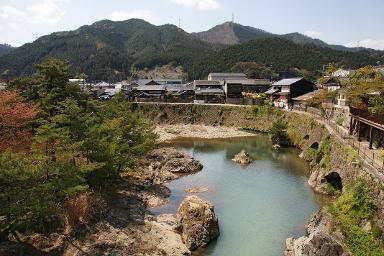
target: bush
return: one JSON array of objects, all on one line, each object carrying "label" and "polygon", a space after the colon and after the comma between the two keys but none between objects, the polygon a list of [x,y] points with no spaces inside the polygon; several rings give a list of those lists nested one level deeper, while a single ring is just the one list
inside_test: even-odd
[{"label": "bush", "polygon": [[278,144],[282,146],[291,146],[292,143],[291,142],[289,137],[287,133],[288,124],[285,122],[281,120],[277,120],[279,121],[274,122],[272,126],[269,130],[273,144]]},{"label": "bush", "polygon": [[336,124],[339,124],[337,125],[342,126],[345,120],[345,118],[343,117],[338,117],[336,120]]},{"label": "bush", "polygon": [[338,198],[337,202],[330,209],[331,213],[335,216],[338,221],[340,226],[345,234],[346,242],[347,246],[353,254],[358,256],[375,255],[384,255],[383,244],[381,234],[381,230],[374,226],[371,232],[364,231],[359,225],[364,221],[369,221],[373,222],[374,216],[378,209],[374,198],[369,189],[363,181],[359,180],[355,185]]}]

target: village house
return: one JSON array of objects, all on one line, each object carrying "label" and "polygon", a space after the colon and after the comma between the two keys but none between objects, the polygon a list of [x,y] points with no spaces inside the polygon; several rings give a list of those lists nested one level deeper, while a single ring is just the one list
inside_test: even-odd
[{"label": "village house", "polygon": [[219,81],[232,80],[238,80],[247,79],[247,76],[243,73],[210,73],[208,76],[208,80],[211,81],[215,81],[215,80]]},{"label": "village house", "polygon": [[225,100],[225,94],[221,82],[217,80],[195,80],[193,83],[193,88],[195,92],[195,100],[199,102],[208,103],[223,103]]},{"label": "village house", "polygon": [[293,103],[292,99],[313,91],[314,91],[316,85],[309,81],[308,81],[301,77],[295,78],[284,79],[277,82],[273,83],[271,88],[265,94],[269,95],[274,105],[274,106],[287,109],[291,107]]},{"label": "village house", "polygon": [[139,83],[139,86],[150,85],[162,85],[156,81],[152,79],[139,79],[137,82],[138,85]]},{"label": "village house", "polygon": [[324,89],[331,92],[331,91],[335,91],[340,89],[341,88],[341,84],[339,79],[336,77],[328,76],[323,78],[322,84],[320,84],[316,87],[323,89]]},{"label": "village house", "polygon": [[194,87],[193,89],[193,84],[169,84],[171,85],[166,85],[166,91],[167,101],[170,102],[193,102],[195,94]]},{"label": "village house", "polygon": [[224,80],[224,88],[226,95],[226,103],[233,104],[244,104],[244,94],[253,94],[255,95],[266,92],[271,85],[271,81],[264,79],[241,79],[237,80]]},{"label": "village house", "polygon": [[162,101],[165,99],[166,91],[166,86],[164,85],[139,85],[136,89],[134,93],[135,93],[135,97],[137,101],[145,102],[152,101]]},{"label": "village house", "polygon": [[183,84],[181,79],[140,79],[136,82],[140,85],[181,85]]},{"label": "village house", "polygon": [[347,69],[339,69],[337,70],[331,74],[332,77],[343,78],[348,78],[353,75],[356,71],[357,70]]}]

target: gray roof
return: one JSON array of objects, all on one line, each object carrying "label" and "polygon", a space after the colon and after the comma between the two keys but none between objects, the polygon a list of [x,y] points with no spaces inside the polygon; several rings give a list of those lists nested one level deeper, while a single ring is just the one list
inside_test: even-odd
[{"label": "gray roof", "polygon": [[209,73],[209,76],[227,76],[229,77],[234,76],[239,77],[237,76],[245,77],[247,76],[243,73]]},{"label": "gray roof", "polygon": [[217,88],[204,88],[206,89],[195,90],[195,94],[198,95],[224,95],[224,90]]},{"label": "gray roof", "polygon": [[266,90],[265,94],[272,95],[277,92],[281,90],[277,89],[276,89],[272,87],[273,88],[270,88],[267,92]]},{"label": "gray roof", "polygon": [[218,86],[222,84],[221,83],[219,80],[195,80],[194,83],[195,86],[209,86],[214,85]]},{"label": "gray roof", "polygon": [[141,85],[137,87],[137,90],[140,91],[165,91],[166,89],[165,85]]},{"label": "gray roof", "polygon": [[286,86],[291,85],[305,78],[301,77],[297,77],[299,78],[295,78],[283,79],[277,82],[273,83],[273,86]]},{"label": "gray roof", "polygon": [[313,99],[313,97],[322,92],[324,92],[324,90],[322,89],[314,91],[313,91],[302,95],[295,98],[292,98],[292,100],[297,101],[307,101]]},{"label": "gray roof", "polygon": [[174,85],[175,84],[171,85],[166,85],[166,90],[169,91],[174,91],[174,92],[186,90],[194,90],[193,85],[187,84],[183,84],[177,85],[179,84]]},{"label": "gray roof", "polygon": [[151,79],[140,79],[136,82],[140,85],[146,85],[148,83],[153,81],[157,83],[155,80]]},{"label": "gray roof", "polygon": [[272,83],[267,79],[238,79],[234,80],[230,80],[226,81],[228,85],[229,84],[234,84],[251,85],[269,85]]}]

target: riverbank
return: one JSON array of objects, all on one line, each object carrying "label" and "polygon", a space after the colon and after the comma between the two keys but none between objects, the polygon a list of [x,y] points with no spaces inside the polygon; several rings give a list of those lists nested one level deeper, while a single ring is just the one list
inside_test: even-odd
[{"label": "riverbank", "polygon": [[[365,251],[364,237],[372,235],[372,230],[364,230],[364,223],[368,222],[375,227],[375,234],[382,234],[384,229],[384,187],[382,182],[373,175],[371,170],[363,165],[358,153],[354,149],[332,134],[325,125],[302,113],[283,111],[265,106],[241,108],[222,105],[218,106],[192,105],[154,105],[149,106],[143,105],[135,106],[136,110],[149,118],[155,125],[195,124],[213,126],[222,126],[248,129],[253,131],[264,132],[268,131],[277,119],[288,123],[287,132],[294,145],[302,150],[301,156],[311,164],[309,184],[316,192],[337,197],[351,190],[360,180],[367,186],[369,193],[374,198],[375,210],[370,220],[363,219],[353,227],[356,232],[339,239],[339,232],[345,234],[349,228],[346,224],[336,220],[332,213],[326,221],[329,228],[322,230],[318,230],[320,234],[340,243],[345,253],[356,250]],[[307,238],[295,239],[296,243],[301,243],[310,237],[309,231]],[[301,255],[299,251],[289,251],[286,255]],[[377,241],[384,241],[383,237],[376,237]],[[316,240],[311,246],[316,246],[320,240]],[[287,244],[292,244],[292,240]]]},{"label": "riverbank", "polygon": [[179,138],[194,138],[209,139],[228,138],[245,137],[254,136],[254,134],[247,132],[235,127],[216,126],[200,125],[202,124],[197,125],[187,124],[188,125],[176,124],[168,124],[166,125],[156,125],[155,131],[159,136],[159,141],[162,142],[170,141]]}]

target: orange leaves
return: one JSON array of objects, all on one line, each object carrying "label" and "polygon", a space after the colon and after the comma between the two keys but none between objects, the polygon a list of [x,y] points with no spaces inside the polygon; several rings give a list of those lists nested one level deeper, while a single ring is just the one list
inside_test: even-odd
[{"label": "orange leaves", "polygon": [[37,116],[38,112],[38,106],[33,104],[27,105],[16,91],[0,91],[0,123],[1,129],[8,128],[19,128],[24,127]]},{"label": "orange leaves", "polygon": [[7,148],[18,149],[27,147],[30,143],[30,139],[32,135],[31,130],[28,125],[31,121],[35,119],[38,113],[38,109],[37,105],[33,104],[26,104],[17,91],[0,91],[0,151],[1,151]]}]

